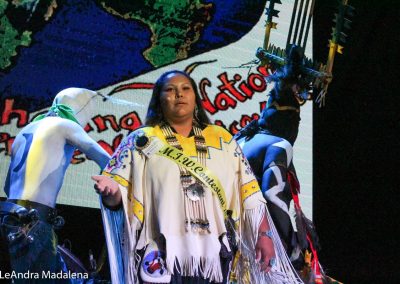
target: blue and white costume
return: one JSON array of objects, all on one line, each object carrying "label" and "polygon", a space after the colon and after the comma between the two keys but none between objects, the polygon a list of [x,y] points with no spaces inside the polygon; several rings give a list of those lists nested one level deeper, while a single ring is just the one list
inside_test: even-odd
[{"label": "blue and white costume", "polygon": [[97,97],[97,93],[86,89],[74,88],[68,88],[57,94],[49,112],[24,127],[16,137],[12,147],[11,160],[4,190],[8,198],[7,203],[0,204],[4,209],[11,203],[23,206],[28,210],[35,209],[38,213],[39,219],[25,223],[17,219],[15,212],[6,212],[1,210],[0,220],[6,236],[10,236],[10,257],[12,269],[16,272],[37,272],[41,275],[42,271],[58,272],[63,268],[61,259],[57,251],[57,238],[53,229],[56,218],[55,206],[58,194],[62,187],[64,176],[69,165],[75,149],[80,150],[99,165],[101,169],[105,166],[109,159],[107,152],[98,145],[83,129],[90,119],[94,109],[93,98]]}]

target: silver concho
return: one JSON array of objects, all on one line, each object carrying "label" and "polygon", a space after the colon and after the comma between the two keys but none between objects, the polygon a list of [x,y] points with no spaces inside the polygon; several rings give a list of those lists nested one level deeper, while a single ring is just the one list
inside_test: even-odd
[{"label": "silver concho", "polygon": [[204,189],[202,185],[198,183],[193,183],[186,188],[186,194],[189,199],[193,201],[197,201],[201,199],[200,198],[204,196]]}]

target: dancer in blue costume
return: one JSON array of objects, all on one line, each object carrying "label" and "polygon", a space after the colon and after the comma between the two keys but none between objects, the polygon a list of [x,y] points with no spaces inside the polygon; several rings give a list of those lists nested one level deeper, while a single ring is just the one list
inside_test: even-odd
[{"label": "dancer in blue costume", "polygon": [[[287,58],[287,63],[267,78],[272,87],[268,95],[267,107],[262,111],[260,119],[253,121],[238,133],[235,137],[249,162],[260,185],[264,197],[268,201],[267,205],[275,225],[288,254],[291,258],[293,265],[300,270],[304,267],[304,253],[307,249],[313,252],[313,268],[318,276],[320,269],[317,256],[318,240],[312,222],[305,217],[301,210],[298,195],[300,188],[293,162],[293,147],[298,134],[300,119],[300,106],[305,100],[312,99],[312,80],[304,65],[303,50],[294,44],[289,50]],[[292,225],[290,213],[290,202],[294,200],[296,231]]]}]

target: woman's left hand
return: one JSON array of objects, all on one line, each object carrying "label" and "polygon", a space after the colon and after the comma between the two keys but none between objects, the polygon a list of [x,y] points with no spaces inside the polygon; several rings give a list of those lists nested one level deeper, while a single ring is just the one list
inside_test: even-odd
[{"label": "woman's left hand", "polygon": [[261,271],[265,272],[269,272],[271,268],[275,263],[276,262],[274,245],[271,238],[265,235],[260,235],[257,240],[255,249],[256,253],[256,260],[260,265]]},{"label": "woman's left hand", "polygon": [[257,238],[256,247],[255,245],[256,260],[260,265],[260,269],[264,272],[270,272],[271,267],[275,265],[276,259],[274,246],[270,229],[266,216],[262,220],[259,228],[259,232]]}]

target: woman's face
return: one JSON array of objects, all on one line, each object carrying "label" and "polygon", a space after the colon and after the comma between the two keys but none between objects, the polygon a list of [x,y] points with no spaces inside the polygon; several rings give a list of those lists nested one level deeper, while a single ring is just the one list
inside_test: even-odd
[{"label": "woman's face", "polygon": [[193,116],[196,103],[195,102],[195,93],[190,81],[186,76],[177,73],[173,73],[168,75],[164,84],[161,90],[161,94],[160,98],[161,106],[164,116],[168,120],[193,120]]}]

